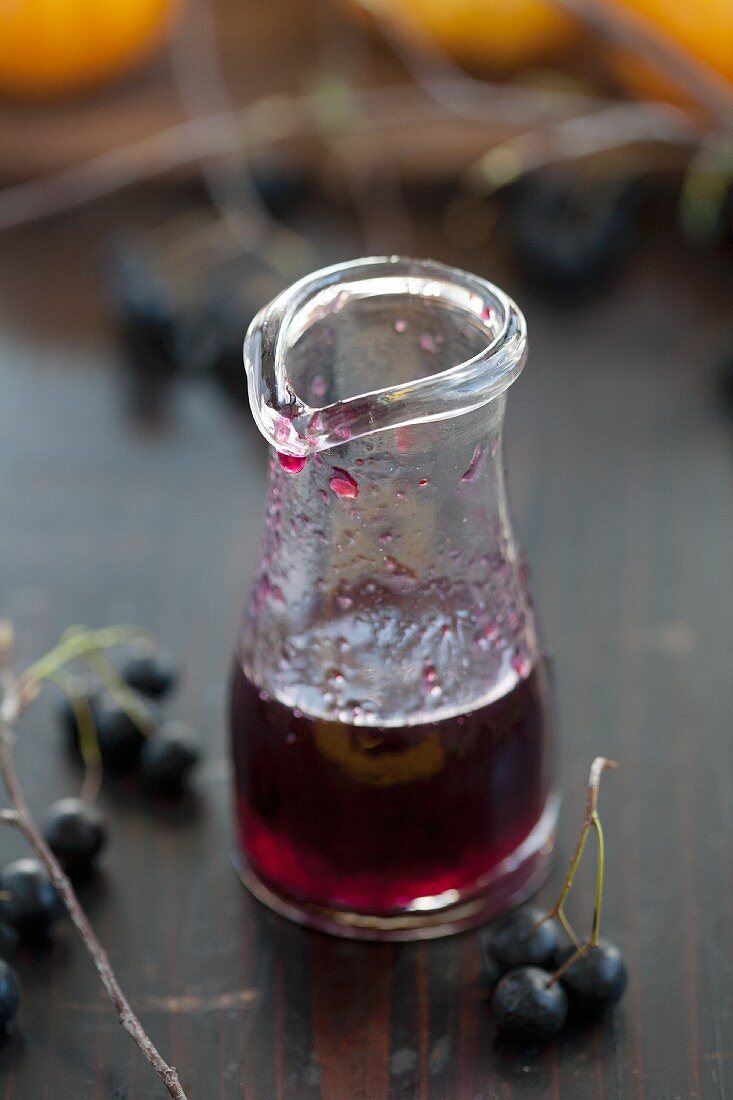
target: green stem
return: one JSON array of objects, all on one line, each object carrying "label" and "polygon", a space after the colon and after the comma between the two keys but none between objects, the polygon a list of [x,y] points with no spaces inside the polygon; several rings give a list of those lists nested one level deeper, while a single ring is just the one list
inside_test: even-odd
[{"label": "green stem", "polygon": [[600,819],[595,812],[590,820],[596,834],[597,846],[596,884],[595,888],[594,911],[589,946],[594,947],[598,945],[600,923],[604,881],[605,863],[605,851],[603,830]]},{"label": "green stem", "polygon": [[554,907],[559,913],[571,888],[585,849],[590,826],[589,822],[585,822],[577,845],[574,853],[571,859],[564,883]]},{"label": "green stem", "polygon": [[117,669],[103,653],[98,651],[92,651],[84,654],[83,659],[94,672],[107,690],[114,701],[140,730],[146,737],[155,725],[156,721],[155,715],[129,687],[121,678]]},{"label": "green stem", "polygon": [[78,743],[85,771],[81,794],[83,800],[91,803],[95,800],[99,790],[102,772],[102,760],[93,712],[86,696],[78,692],[74,679],[69,673],[60,669],[45,678],[56,684],[64,693],[68,699],[73,711],[78,732]]},{"label": "green stem", "polygon": [[576,949],[580,947],[580,941],[568,919],[563,907],[558,908],[557,917],[566,933],[576,948]]},{"label": "green stem", "polygon": [[35,682],[50,678],[57,670],[70,661],[95,651],[132,643],[143,639],[147,636],[139,628],[128,626],[121,626],[90,630],[74,627],[67,630],[58,644],[44,656],[28,668],[22,676],[22,682]]}]

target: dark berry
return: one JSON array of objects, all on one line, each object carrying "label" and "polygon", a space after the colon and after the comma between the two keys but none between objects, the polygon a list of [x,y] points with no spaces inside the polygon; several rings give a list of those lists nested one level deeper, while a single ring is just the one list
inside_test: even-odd
[{"label": "dark berry", "polygon": [[24,858],[9,864],[0,871],[0,916],[14,927],[23,938],[33,939],[45,936],[63,911],[61,900],[46,872],[36,859]]},{"label": "dark berry", "polygon": [[169,693],[178,681],[179,671],[176,663],[170,656],[158,653],[152,654],[133,654],[126,659],[121,670],[122,679],[133,689],[152,698],[159,698]]},{"label": "dark berry", "polygon": [[251,179],[253,187],[270,212],[276,217],[280,218],[291,212],[303,196],[306,175],[292,163],[271,154],[266,158],[256,159],[251,165]]},{"label": "dark berry", "polygon": [[14,957],[17,951],[19,944],[19,936],[17,930],[4,919],[0,919],[0,959],[8,960]]},{"label": "dark berry", "polygon": [[86,874],[104,845],[106,838],[106,831],[102,817],[96,808],[77,798],[64,798],[49,806],[43,822],[43,835],[64,869],[72,878]]},{"label": "dark berry", "polygon": [[[123,774],[132,770],[137,766],[141,750],[145,740],[145,734],[140,727],[150,722],[151,731],[155,723],[140,707],[140,725],[127,712],[111,700],[106,700],[99,705],[95,716],[97,735],[104,768],[114,774]],[[130,705],[133,709],[136,705],[136,701],[131,696]]]},{"label": "dark berry", "polygon": [[117,320],[119,336],[125,355],[132,411],[144,419],[157,419],[164,411],[170,385],[178,366],[175,353],[175,332],[177,313],[174,289],[157,263],[158,257],[141,242],[128,242],[116,248],[111,268],[112,307]]},{"label": "dark berry", "polygon": [[6,962],[0,959],[0,1026],[5,1027],[12,1021],[16,1014],[20,1003],[20,986],[16,971]]},{"label": "dark berry", "polygon": [[[561,980],[566,989],[572,1007],[585,1012],[600,1012],[618,1002],[624,992],[627,981],[627,968],[622,954],[615,945],[604,939],[600,939],[597,946],[591,947],[565,970],[561,976]],[[563,954],[561,962],[569,958],[575,949],[571,946]]]},{"label": "dark berry", "polygon": [[526,906],[515,910],[502,920],[495,930],[490,943],[490,950],[502,972],[520,966],[554,967],[560,941],[558,924],[553,920],[547,920],[538,925],[544,915],[542,911],[534,907]]},{"label": "dark berry", "polygon": [[162,793],[175,794],[182,790],[189,774],[198,761],[199,753],[193,741],[193,737],[187,727],[180,723],[171,722],[164,725],[156,736],[149,739],[143,747],[140,760],[141,781],[149,790]]},{"label": "dark berry", "polygon": [[559,981],[552,982],[552,976],[548,971],[537,967],[524,966],[508,971],[499,981],[492,994],[492,1005],[497,1031],[504,1038],[530,1043],[542,1041],[557,1033],[565,1022],[568,1010],[567,996],[563,987]]},{"label": "dark berry", "polygon": [[640,190],[639,186],[580,182],[571,176],[542,172],[525,176],[515,187],[508,207],[516,259],[528,279],[545,291],[588,295],[616,272],[631,250],[636,231]]}]

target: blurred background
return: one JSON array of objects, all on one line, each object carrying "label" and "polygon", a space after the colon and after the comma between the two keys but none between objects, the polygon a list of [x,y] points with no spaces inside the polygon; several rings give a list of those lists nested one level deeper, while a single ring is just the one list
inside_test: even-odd
[{"label": "blurred background", "polygon": [[[510,1095],[720,1097],[733,1085],[724,1029],[733,1014],[733,961],[721,957],[733,914],[730,775],[733,323],[733,4],[726,0],[77,0],[0,1],[0,613],[15,619],[21,660],[38,657],[70,623],[139,622],[180,654],[186,669],[180,714],[199,731],[206,750],[198,813],[149,812],[124,794],[101,795],[115,828],[109,880],[90,905],[128,987],[196,1096],[242,1096],[288,1096],[451,1097]],[[515,296],[529,319],[530,363],[509,397],[507,436],[511,496],[556,674],[566,800],[560,847],[572,846],[589,762],[598,751],[623,761],[603,798],[609,847],[608,926],[632,960],[627,1008],[593,1038],[526,1064],[495,1056],[481,992],[479,936],[374,954],[270,923],[242,891],[228,864],[227,680],[236,625],[258,546],[267,453],[247,410],[241,343],[249,319],[276,291],[318,266],[365,254],[396,252],[433,257],[485,275]],[[150,1097],[146,1077],[99,996],[80,950],[25,964],[23,1044],[0,1048],[0,1080],[14,1096]],[[17,755],[34,807],[78,786],[42,697]],[[452,1055],[390,1061],[424,1027],[422,1045]],[[90,1049],[94,1051],[95,1092],[89,1092]],[[252,997],[215,1000],[234,988]]]},{"label": "blurred background", "polygon": [[[240,352],[242,334],[255,310],[297,276],[336,259],[371,253],[429,254],[511,282],[518,294],[553,301],[566,325],[565,309],[585,306],[613,288],[649,251],[650,233],[675,238],[691,264],[728,279],[733,218],[733,8],[723,0],[702,0],[692,9],[680,0],[345,0],[290,4],[260,0],[18,0],[0,7],[0,208],[2,303],[8,332],[36,341],[111,336],[135,415],[151,421],[164,417],[174,387],[205,379],[241,406],[245,401]],[[733,335],[719,347],[722,388]]]}]

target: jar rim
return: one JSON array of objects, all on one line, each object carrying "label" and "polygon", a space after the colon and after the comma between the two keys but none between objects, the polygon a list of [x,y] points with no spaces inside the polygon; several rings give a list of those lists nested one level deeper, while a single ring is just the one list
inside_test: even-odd
[{"label": "jar rim", "polygon": [[[283,454],[300,457],[337,446],[348,440],[407,425],[449,419],[477,409],[501,395],[520,374],[527,357],[526,319],[511,298],[488,280],[435,261],[392,256],[363,258],[330,266],[307,275],[280,294],[254,317],[243,344],[251,410],[259,429],[270,444]],[[398,293],[448,303],[486,331],[487,346],[466,360],[408,382],[358,393],[320,407],[309,405],[297,392],[288,373],[288,351],[314,321],[329,311],[335,313],[350,299]]]}]

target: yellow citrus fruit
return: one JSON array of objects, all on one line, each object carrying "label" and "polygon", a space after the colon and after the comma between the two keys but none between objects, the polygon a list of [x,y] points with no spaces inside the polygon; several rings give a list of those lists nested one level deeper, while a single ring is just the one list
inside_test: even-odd
[{"label": "yellow citrus fruit", "polygon": [[509,72],[565,52],[577,41],[580,33],[577,22],[549,2],[541,0],[361,0],[376,17],[401,27],[423,41],[431,41],[457,61],[473,68],[501,72]]},{"label": "yellow citrus fruit", "polygon": [[0,0],[0,90],[23,96],[50,96],[72,92],[100,83],[123,72],[148,52],[164,33],[172,0]]},{"label": "yellow citrus fruit", "polygon": [[[707,65],[714,72],[733,81],[733,0],[660,0],[615,0],[619,7],[636,12],[645,17],[685,52]],[[687,97],[656,65],[628,51],[613,50],[611,56],[613,68],[626,88],[635,94],[648,98],[685,102]]]}]

